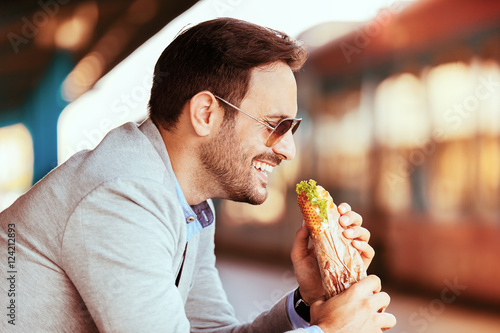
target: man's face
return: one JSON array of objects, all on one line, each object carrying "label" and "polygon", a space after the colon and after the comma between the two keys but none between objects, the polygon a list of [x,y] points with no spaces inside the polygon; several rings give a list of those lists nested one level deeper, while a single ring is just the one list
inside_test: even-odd
[{"label": "man's face", "polygon": [[[291,131],[286,134],[282,140],[272,147],[267,147],[265,144],[270,132],[268,128],[244,114],[236,110],[230,110],[237,113],[233,121],[225,121],[221,126],[218,134],[208,142],[200,147],[200,157],[205,166],[206,170],[216,182],[222,198],[254,204],[262,204],[267,197],[268,172],[281,163],[283,159],[292,160],[295,155],[295,146]],[[241,104],[240,108],[260,120],[266,122],[275,127],[281,119],[295,117],[297,112],[297,95],[295,79],[291,70],[286,64],[280,62],[272,65],[254,69],[252,73],[248,92]]]}]

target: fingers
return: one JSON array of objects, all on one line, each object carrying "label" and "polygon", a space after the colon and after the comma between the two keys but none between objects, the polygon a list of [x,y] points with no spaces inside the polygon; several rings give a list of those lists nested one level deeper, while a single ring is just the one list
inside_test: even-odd
[{"label": "fingers", "polygon": [[355,240],[352,243],[355,248],[359,251],[362,258],[366,259],[369,261],[364,260],[366,266],[367,265],[368,265],[374,257],[375,255],[375,250],[366,242]]},{"label": "fingers", "polygon": [[378,326],[382,328],[382,331],[385,331],[395,326],[397,322],[396,318],[393,314],[387,313],[384,312],[377,315],[376,319],[378,323]]},{"label": "fingers", "polygon": [[362,217],[361,215],[357,213],[352,211],[347,212],[341,216],[339,220],[341,225],[344,227],[355,226],[360,226],[362,223]]},{"label": "fingers", "polygon": [[352,210],[351,209],[351,208],[349,204],[345,203],[341,203],[337,208],[338,208],[339,213],[343,215],[344,214]]},{"label": "fingers", "polygon": [[385,292],[381,292],[374,294],[370,299],[370,304],[372,308],[382,313],[385,308],[389,305],[390,301],[390,296]]},{"label": "fingers", "polygon": [[390,297],[386,292],[381,292],[372,296],[370,300],[371,305],[373,306],[372,309],[376,309],[378,312],[375,317],[375,321],[376,326],[381,328],[383,332],[384,331],[391,328],[395,326],[397,321],[395,316],[392,314],[384,312],[390,302]]},{"label": "fingers", "polygon": [[348,291],[352,290],[351,292],[359,293],[361,295],[371,295],[375,293],[379,293],[381,290],[381,280],[375,275],[370,275],[365,278],[361,280],[346,290]]},{"label": "fingers", "polygon": [[351,227],[343,231],[343,235],[347,238],[352,239],[356,239],[361,241],[368,242],[370,238],[370,233],[367,229],[357,226],[353,227]]},{"label": "fingers", "polygon": [[363,258],[364,263],[366,268],[369,266],[375,254],[374,250],[368,243],[370,236],[370,232],[365,228],[361,227],[362,221],[362,216],[359,214],[350,210],[350,205],[344,203],[339,206],[339,210],[346,211],[339,219],[340,225],[346,228],[343,232],[344,237],[353,240],[352,244],[360,253]]},{"label": "fingers", "polygon": [[386,293],[381,291],[381,283],[379,278],[375,275],[371,275],[353,285],[343,292],[331,298],[325,302],[321,301],[315,302],[311,305],[311,323],[317,325],[326,332],[329,331],[334,332],[343,331],[349,328],[349,332],[377,332],[384,331],[393,327],[396,325],[396,319],[394,315],[384,312],[385,308],[390,304],[390,296]]}]

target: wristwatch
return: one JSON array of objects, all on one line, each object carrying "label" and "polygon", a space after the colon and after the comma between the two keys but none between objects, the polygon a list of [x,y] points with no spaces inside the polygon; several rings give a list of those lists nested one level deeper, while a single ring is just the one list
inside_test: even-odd
[{"label": "wristwatch", "polygon": [[298,288],[297,288],[294,293],[294,298],[293,300],[294,304],[294,308],[297,314],[303,319],[308,322],[310,322],[310,306],[303,300]]}]

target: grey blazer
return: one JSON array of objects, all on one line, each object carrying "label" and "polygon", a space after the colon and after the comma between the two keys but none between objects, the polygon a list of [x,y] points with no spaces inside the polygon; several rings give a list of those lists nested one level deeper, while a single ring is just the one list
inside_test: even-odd
[{"label": "grey blazer", "polygon": [[[7,249],[7,229],[9,224],[15,230],[14,299],[15,327],[7,322],[4,313],[0,322],[0,331],[33,332],[242,332],[283,332],[292,329],[285,307],[285,297],[270,310],[262,314],[251,323],[239,324],[224,292],[215,266],[214,243],[214,224],[204,229],[189,241],[182,273],[178,288],[174,283],[186,245],[186,222],[175,191],[173,170],[162,139],[156,127],[149,118],[140,126],[131,122],[111,131],[94,150],[79,152],[49,174],[7,209],[0,213],[1,232],[0,236],[1,250]],[[13,285],[2,276],[0,284],[1,294],[6,295]],[[1,304],[4,311],[9,299]]]}]

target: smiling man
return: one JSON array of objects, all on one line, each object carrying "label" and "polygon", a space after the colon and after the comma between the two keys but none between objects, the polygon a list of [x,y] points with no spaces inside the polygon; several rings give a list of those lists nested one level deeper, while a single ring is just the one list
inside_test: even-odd
[{"label": "smiling man", "polygon": [[[6,249],[8,240],[15,229],[16,283],[16,308],[19,314],[15,327],[20,332],[282,332],[293,330],[313,332],[378,332],[395,324],[394,316],[383,312],[389,301],[388,295],[380,291],[380,281],[374,275],[366,278],[340,295],[325,302],[318,268],[312,264],[307,232],[304,226],[298,231],[291,255],[299,287],[250,323],[238,323],[225,295],[215,266],[214,243],[215,219],[211,197],[258,204],[264,202],[267,196],[268,174],[284,160],[292,160],[296,154],[293,134],[300,124],[297,114],[297,92],[293,72],[303,65],[306,55],[303,48],[284,34],[239,20],[225,18],[204,22],[182,32],[164,51],[157,62],[149,107],[151,116],[140,125],[128,123],[110,132],[94,150],[79,152],[48,175],[0,215],[2,247]],[[361,226],[361,217],[344,204],[339,206],[343,224],[354,232],[347,236],[358,241],[356,246],[368,266],[374,254],[368,243],[369,232]],[[1,284],[4,295],[9,287],[5,279]],[[2,327],[9,329],[7,320],[2,320]]]}]

